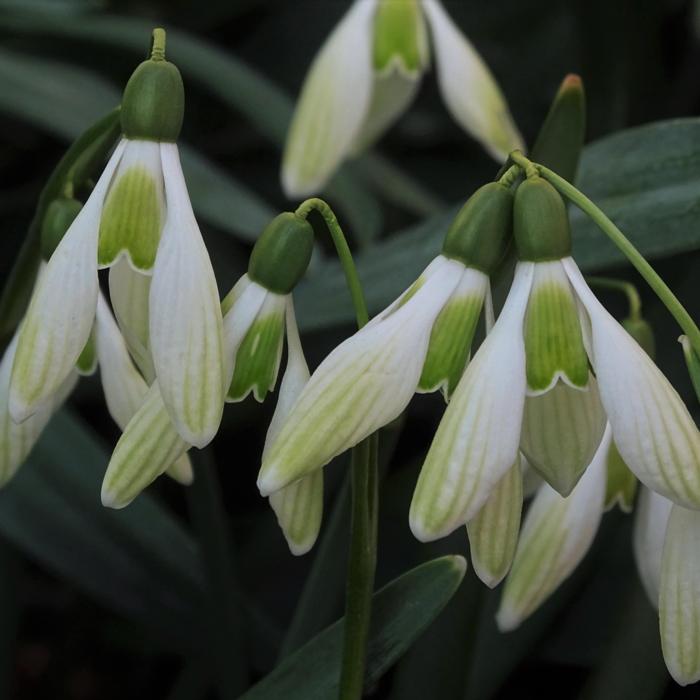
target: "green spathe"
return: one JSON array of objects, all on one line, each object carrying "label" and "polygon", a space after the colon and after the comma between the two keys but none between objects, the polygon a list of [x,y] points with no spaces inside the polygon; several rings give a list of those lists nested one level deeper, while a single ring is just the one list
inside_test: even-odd
[{"label": "green spathe", "polygon": [[540,176],[533,176],[522,183],[516,190],[514,208],[514,234],[519,260],[537,262],[556,260],[569,256],[571,252],[571,234],[568,216],[565,204],[556,189]]},{"label": "green spathe", "polygon": [[233,376],[227,397],[231,401],[241,401],[252,391],[256,399],[262,402],[269,391],[274,387],[278,373],[284,336],[284,304],[278,312],[262,315],[254,321],[244,338],[237,352]]},{"label": "green spathe", "polygon": [[123,252],[127,253],[134,267],[141,271],[151,270],[154,264],[162,227],[162,208],[158,193],[158,186],[152,174],[145,167],[133,166],[118,175],[118,179],[109,192],[101,218],[98,249],[98,265],[103,266],[111,266]]},{"label": "green spathe", "polygon": [[461,377],[469,357],[472,341],[483,303],[483,294],[474,294],[450,299],[437,318],[432,330],[428,349],[419,384],[419,391],[430,392],[441,388],[448,401]]},{"label": "green spathe", "polygon": [[376,71],[383,72],[397,66],[406,73],[415,74],[421,71],[427,63],[428,49],[424,18],[418,0],[379,0],[374,20],[373,64]]},{"label": "green spathe", "polygon": [[513,196],[509,188],[495,181],[479,188],[468,200],[462,208],[451,225],[445,237],[442,252],[447,257],[455,259],[486,274],[491,274],[502,260],[512,235],[513,225]]},{"label": "green spathe", "polygon": [[45,260],[49,259],[82,208],[82,204],[73,198],[62,197],[52,200],[46,210],[41,228],[41,246],[42,256]]},{"label": "green spathe", "polygon": [[305,273],[313,251],[314,235],[313,228],[306,219],[291,212],[284,212],[275,217],[265,229],[256,243],[249,260],[248,273],[250,278],[270,291],[279,294],[287,294],[293,289]]},{"label": "green spathe", "polygon": [[160,58],[146,60],[138,66],[130,78],[125,88],[122,102],[121,119],[123,133],[129,139],[162,142],[176,142],[180,133],[184,112],[184,87],[180,73],[175,65]]},{"label": "green spathe", "polygon": [[560,377],[575,387],[584,388],[588,382],[589,368],[576,306],[571,290],[554,280],[548,280],[534,288],[529,301],[526,315],[524,332],[526,352],[526,367],[528,386],[532,392],[546,392]]}]

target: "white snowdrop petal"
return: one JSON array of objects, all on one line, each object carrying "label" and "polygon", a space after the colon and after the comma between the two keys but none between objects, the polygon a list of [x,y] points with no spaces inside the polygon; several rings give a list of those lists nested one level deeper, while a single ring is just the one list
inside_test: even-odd
[{"label": "white snowdrop petal", "polygon": [[301,92],[287,137],[282,164],[282,186],[289,197],[299,197],[318,193],[350,151],[361,129],[370,106],[373,82],[372,51],[372,22],[376,4],[374,0],[357,0],[330,35],[312,63]]},{"label": "white snowdrop petal", "polygon": [[588,551],[594,539],[603,513],[606,479],[606,460],[612,432],[608,428],[597,452],[585,473],[569,496],[564,498],[545,483],[541,486],[526,515],[512,568],[506,580],[496,620],[501,631],[510,631],[517,627],[542,604],[575,569]]},{"label": "white snowdrop petal", "polygon": [[675,390],[643,349],[603,307],[589,288],[573,260],[568,258],[563,261],[571,282],[587,311],[592,325],[592,363],[596,372],[602,402],[611,425],[616,445],[625,463],[642,483],[677,503],[689,507],[700,507],[700,434],[687,409]]},{"label": "white snowdrop petal", "polygon": [[683,686],[700,681],[700,549],[698,545],[700,538],[700,511],[686,509],[673,504],[668,521],[663,550],[660,585],[659,612],[662,651],[667,668],[676,682]]},{"label": "white snowdrop petal", "polygon": [[522,332],[523,320],[533,275],[533,263],[519,263],[511,289],[502,312],[492,330],[474,356],[457,386],[438,428],[425,461],[414,493],[409,517],[412,531],[419,540],[426,541],[443,537],[475,517],[495,486],[515,462],[518,452],[525,392],[525,352]]},{"label": "white snowdrop petal", "polygon": [[27,313],[21,325],[18,345],[12,374],[10,396],[10,410],[15,421],[22,421],[48,402],[73,369],[90,336],[95,315],[98,287],[97,264],[97,248],[99,223],[104,197],[125,146],[123,139],[116,149],[86,203],[71,225],[44,268],[36,284]]},{"label": "white snowdrop petal", "polygon": [[167,215],[153,271],[149,301],[151,347],[156,375],[165,405],[182,439],[198,447],[204,447],[216,434],[222,417],[225,391],[225,376],[222,315],[216,281],[209,257],[192,210],[175,143],[162,143],[161,148],[166,195]]}]

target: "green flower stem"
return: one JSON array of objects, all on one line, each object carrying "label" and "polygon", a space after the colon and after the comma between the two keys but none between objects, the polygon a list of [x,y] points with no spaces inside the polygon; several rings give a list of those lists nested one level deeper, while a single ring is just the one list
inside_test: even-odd
[{"label": "green flower stem", "polygon": [[[377,484],[378,480],[377,458],[378,448],[377,434],[373,434],[352,449],[351,464],[352,504],[350,548],[347,581],[345,625],[339,696],[340,700],[359,700],[363,693],[367,644],[371,615],[371,604],[376,565],[378,496]],[[305,218],[312,209],[318,211],[322,216],[330,233],[345,276],[355,310],[358,327],[364,326],[369,318],[362,288],[347,241],[330,206],[321,199],[313,198],[302,203],[295,213]]]},{"label": "green flower stem", "polygon": [[152,33],[151,60],[157,61],[165,59],[166,33],[163,28],[155,28]]},{"label": "green flower stem", "polygon": [[520,153],[516,151],[510,154],[511,159],[527,171],[534,166],[539,174],[549,182],[585,214],[591,218],[622,252],[650,286],[675,319],[688,338],[695,351],[700,353],[700,330],[682,304],[648,262],[613,222],[587,197],[575,187],[547,167],[533,163]]},{"label": "green flower stem", "polygon": [[31,294],[41,258],[40,231],[47,207],[53,200],[66,194],[72,194],[75,187],[87,181],[102,162],[120,134],[119,107],[86,129],[69,148],[51,174],[39,196],[35,213],[29,225],[23,244],[0,297],[0,345],[4,346],[8,342],[25,313]]},{"label": "green flower stem", "polygon": [[629,282],[612,278],[593,276],[587,276],[586,279],[589,285],[596,288],[605,289],[622,292],[627,296],[629,307],[629,317],[634,320],[641,320],[641,302],[639,294],[635,286]]},{"label": "green flower stem", "polygon": [[219,697],[223,700],[236,697],[246,689],[248,682],[245,648],[242,632],[243,613],[240,608],[229,527],[224,509],[220,483],[217,476],[216,467],[207,450],[200,452],[192,450],[191,454],[193,458],[195,477],[193,484],[186,490],[190,516],[197,533],[208,590],[205,596],[206,606],[205,612],[210,641],[211,661],[215,674]]}]

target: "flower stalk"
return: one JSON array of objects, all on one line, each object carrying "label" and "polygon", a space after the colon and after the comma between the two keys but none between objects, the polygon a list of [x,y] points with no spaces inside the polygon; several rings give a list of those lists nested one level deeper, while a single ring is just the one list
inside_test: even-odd
[{"label": "flower stalk", "polygon": [[[378,437],[376,432],[353,448],[351,458],[351,477],[352,497],[351,534],[347,580],[345,624],[339,695],[340,700],[358,700],[362,697],[366,662],[366,651],[371,615],[371,602],[375,576],[377,547],[378,479],[377,457],[378,451]],[[355,311],[358,328],[362,328],[368,321],[369,317],[359,277],[346,239],[334,213],[326,202],[318,198],[311,198],[302,203],[295,213],[305,219],[312,210],[317,211],[323,218],[332,239],[344,273]]]}]

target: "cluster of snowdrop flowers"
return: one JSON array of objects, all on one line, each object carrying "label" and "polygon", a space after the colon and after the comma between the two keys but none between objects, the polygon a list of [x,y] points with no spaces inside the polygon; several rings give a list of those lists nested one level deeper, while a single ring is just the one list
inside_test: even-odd
[{"label": "cluster of snowdrop flowers", "polygon": [[345,159],[360,152],[377,140],[411,103],[430,61],[429,27],[441,93],[448,108],[455,120],[501,162],[511,150],[522,147],[522,140],[510,114],[507,104],[493,76],[479,55],[451,19],[439,0],[355,0],[316,56],[302,89],[287,139],[282,166],[282,185],[289,196],[304,196],[319,192]]},{"label": "cluster of snowdrop flowers", "polygon": [[98,269],[110,267],[110,293],[118,319],[149,383],[157,379],[170,417],[185,441],[200,447],[212,440],[221,419],[225,393],[222,318],[214,273],[191,208],[175,142],[181,129],[185,97],[179,70],[164,59],[164,31],[155,30],[152,57],[137,68],[125,88],[121,114],[123,135],[85,204],[47,262],[20,328],[10,382],[10,414],[20,423],[50,404],[88,343],[95,319],[99,293]]}]

